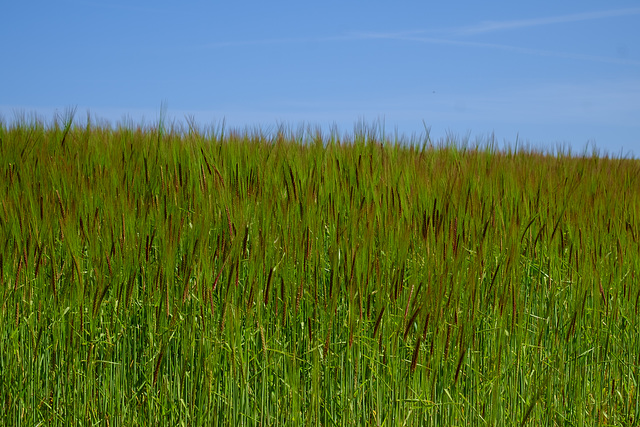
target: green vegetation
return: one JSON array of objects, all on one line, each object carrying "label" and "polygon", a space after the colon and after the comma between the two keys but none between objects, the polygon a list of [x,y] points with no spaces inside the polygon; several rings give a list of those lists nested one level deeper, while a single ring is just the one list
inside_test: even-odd
[{"label": "green vegetation", "polygon": [[344,137],[311,132],[279,132],[273,137],[258,132],[173,130],[161,125],[147,128],[73,125],[71,119],[45,126],[38,121],[0,125],[0,401],[3,425],[339,425],[431,426],[504,425],[637,425],[639,415],[640,161],[593,156],[546,155],[530,150],[500,152],[489,146],[466,148],[452,144],[394,144],[369,129]]}]

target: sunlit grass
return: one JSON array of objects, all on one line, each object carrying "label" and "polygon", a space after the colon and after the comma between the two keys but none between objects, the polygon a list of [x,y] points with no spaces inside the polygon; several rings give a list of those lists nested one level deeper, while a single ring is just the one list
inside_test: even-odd
[{"label": "sunlit grass", "polygon": [[70,119],[46,125],[36,121],[0,125],[0,398],[5,425],[287,425],[635,425],[639,413],[637,388],[640,347],[638,320],[640,253],[640,161],[520,150],[501,152],[489,145],[475,147],[419,141],[397,144],[374,129],[361,128],[351,136],[308,131],[200,131],[193,123],[186,131],[165,125],[146,127],[75,126]]}]

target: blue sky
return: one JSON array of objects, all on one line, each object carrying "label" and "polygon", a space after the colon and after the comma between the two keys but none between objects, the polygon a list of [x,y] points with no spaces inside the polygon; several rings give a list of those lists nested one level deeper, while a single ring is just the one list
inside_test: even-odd
[{"label": "blue sky", "polygon": [[6,122],[21,114],[35,112],[46,120],[69,107],[77,107],[77,118],[86,117],[87,113],[115,124],[126,118],[135,122],[156,123],[165,105],[167,118],[179,121],[188,116],[204,127],[225,121],[227,127],[273,128],[282,123],[295,128],[302,123],[351,132],[357,122],[384,123],[386,133],[423,134],[427,124],[435,141],[450,134],[472,142],[485,141],[492,132],[498,142],[552,149],[562,146],[578,153],[595,148],[616,155],[640,157],[640,4],[636,1],[549,1],[527,2],[499,1],[396,2],[360,1],[246,1],[224,2],[188,1],[24,1],[4,4],[0,38],[3,60],[0,69],[0,114]]}]

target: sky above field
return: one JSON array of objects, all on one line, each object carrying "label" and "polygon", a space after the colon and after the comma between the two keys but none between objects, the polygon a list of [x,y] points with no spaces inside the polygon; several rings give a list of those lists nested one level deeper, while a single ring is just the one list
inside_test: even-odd
[{"label": "sky above field", "polygon": [[303,124],[352,133],[355,124],[378,125],[388,134],[424,137],[428,128],[434,142],[451,135],[461,142],[486,142],[492,134],[496,143],[555,150],[562,147],[578,154],[597,150],[617,156],[640,156],[640,2],[630,1],[432,1],[245,1],[223,2],[189,1],[24,1],[6,2],[0,27],[2,62],[0,69],[0,114],[5,122],[36,112],[46,121],[75,107],[77,120],[86,120],[87,113],[111,123],[155,123],[162,117],[182,123],[187,116],[204,128],[224,122],[226,127],[274,129],[282,125],[295,128]]}]

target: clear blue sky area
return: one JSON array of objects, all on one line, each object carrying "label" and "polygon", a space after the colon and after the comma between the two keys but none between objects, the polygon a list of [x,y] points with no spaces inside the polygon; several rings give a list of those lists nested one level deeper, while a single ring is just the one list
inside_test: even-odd
[{"label": "clear blue sky area", "polygon": [[135,122],[156,122],[166,106],[166,117],[180,121],[189,115],[204,127],[225,121],[227,127],[272,128],[282,123],[295,127],[303,123],[351,132],[357,122],[384,123],[387,133],[424,134],[426,123],[434,140],[451,135],[482,142],[493,132],[497,142],[532,146],[549,150],[562,146],[577,154],[595,148],[612,155],[640,157],[640,3],[633,1],[417,1],[324,1],[320,2],[286,1],[28,1],[5,2],[0,27],[2,62],[0,69],[0,114],[5,122],[35,112],[47,120],[73,106],[81,119],[89,113],[116,124],[126,118]]}]

